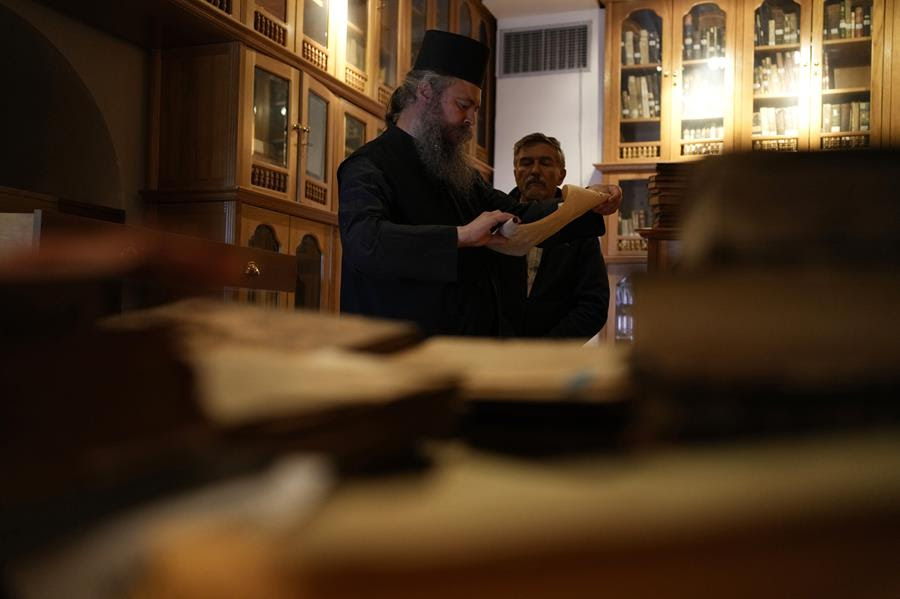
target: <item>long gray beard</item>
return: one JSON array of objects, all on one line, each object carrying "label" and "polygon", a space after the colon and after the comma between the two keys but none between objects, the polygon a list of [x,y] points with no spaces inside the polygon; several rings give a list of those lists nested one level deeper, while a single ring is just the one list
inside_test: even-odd
[{"label": "long gray beard", "polygon": [[451,191],[458,195],[466,195],[479,175],[469,164],[466,152],[466,144],[473,136],[470,128],[461,129],[446,127],[439,112],[439,102],[435,102],[420,122],[414,140],[420,158],[430,174],[449,187]]}]

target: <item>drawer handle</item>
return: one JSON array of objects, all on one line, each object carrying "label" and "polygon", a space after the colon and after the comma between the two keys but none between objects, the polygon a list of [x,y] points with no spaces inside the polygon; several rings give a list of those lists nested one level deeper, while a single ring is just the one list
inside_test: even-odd
[{"label": "drawer handle", "polygon": [[249,261],[246,266],[244,272],[245,276],[250,277],[259,277],[261,274],[261,270],[258,265],[255,261]]}]

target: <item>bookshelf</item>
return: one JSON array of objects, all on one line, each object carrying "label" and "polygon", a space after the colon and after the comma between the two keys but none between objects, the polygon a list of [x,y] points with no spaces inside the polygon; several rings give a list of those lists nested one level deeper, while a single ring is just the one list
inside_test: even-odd
[{"label": "bookshelf", "polygon": [[606,109],[603,166],[690,160],[703,155],[742,151],[796,151],[880,147],[888,134],[900,129],[900,94],[891,92],[892,74],[899,70],[890,63],[891,49],[900,39],[899,11],[886,0],[720,0],[714,3],[691,0],[612,0],[607,9],[605,105]]}]

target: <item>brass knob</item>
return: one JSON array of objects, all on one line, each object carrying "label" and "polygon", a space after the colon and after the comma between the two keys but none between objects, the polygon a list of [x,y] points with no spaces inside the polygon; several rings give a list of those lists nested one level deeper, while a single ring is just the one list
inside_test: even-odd
[{"label": "brass knob", "polygon": [[311,129],[307,126],[296,123],[292,125],[292,129],[296,131],[300,131],[302,133],[309,133]]},{"label": "brass knob", "polygon": [[259,277],[261,274],[261,270],[255,261],[249,261],[245,268],[244,275],[248,277]]}]

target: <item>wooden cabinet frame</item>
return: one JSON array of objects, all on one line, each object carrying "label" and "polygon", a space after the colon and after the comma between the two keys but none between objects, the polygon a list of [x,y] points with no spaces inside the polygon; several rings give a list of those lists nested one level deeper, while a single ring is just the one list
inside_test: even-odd
[{"label": "wooden cabinet frame", "polygon": [[366,69],[361,69],[351,64],[347,59],[347,32],[337,32],[335,36],[338,48],[335,75],[339,79],[355,90],[369,96],[374,96],[377,77],[377,46],[375,42],[377,38],[378,28],[378,14],[377,5],[380,0],[366,0],[367,17],[366,24],[366,42],[365,55]]},{"label": "wooden cabinet frame", "polygon": [[[298,146],[297,181],[294,198],[299,204],[326,211],[336,211],[333,197],[336,187],[333,176],[335,115],[337,111],[337,99],[327,87],[312,77],[303,77],[300,99],[302,106],[300,124],[295,128],[296,134],[293,139]],[[324,180],[318,180],[308,175],[307,168],[309,153],[310,126],[309,111],[309,96],[312,92],[326,103],[327,119],[325,135],[325,152],[323,170]]]},{"label": "wooden cabinet frame", "polygon": [[346,41],[339,38],[345,37],[346,32],[339,29],[342,24],[334,13],[334,2],[328,1],[327,45],[323,45],[318,41],[306,36],[304,30],[304,14],[305,2],[310,0],[294,0],[297,2],[296,9],[296,40],[294,50],[305,62],[320,71],[333,75],[337,75],[337,58],[341,45]]},{"label": "wooden cabinet frame", "polygon": [[265,8],[259,0],[244,0],[243,22],[246,26],[266,38],[290,51],[294,52],[295,44],[295,32],[296,14],[298,5],[302,6],[302,0],[284,0],[286,5],[286,18],[282,19]]},{"label": "wooden cabinet frame", "polygon": [[[290,200],[296,184],[296,131],[292,129],[291,124],[298,122],[298,95],[300,74],[296,69],[260,53],[247,49],[242,62],[243,74],[241,89],[241,125],[239,142],[238,167],[240,185],[279,199]],[[286,166],[277,165],[255,157],[253,149],[254,133],[254,80],[256,67],[289,81],[289,95],[287,121],[288,125]]]}]

